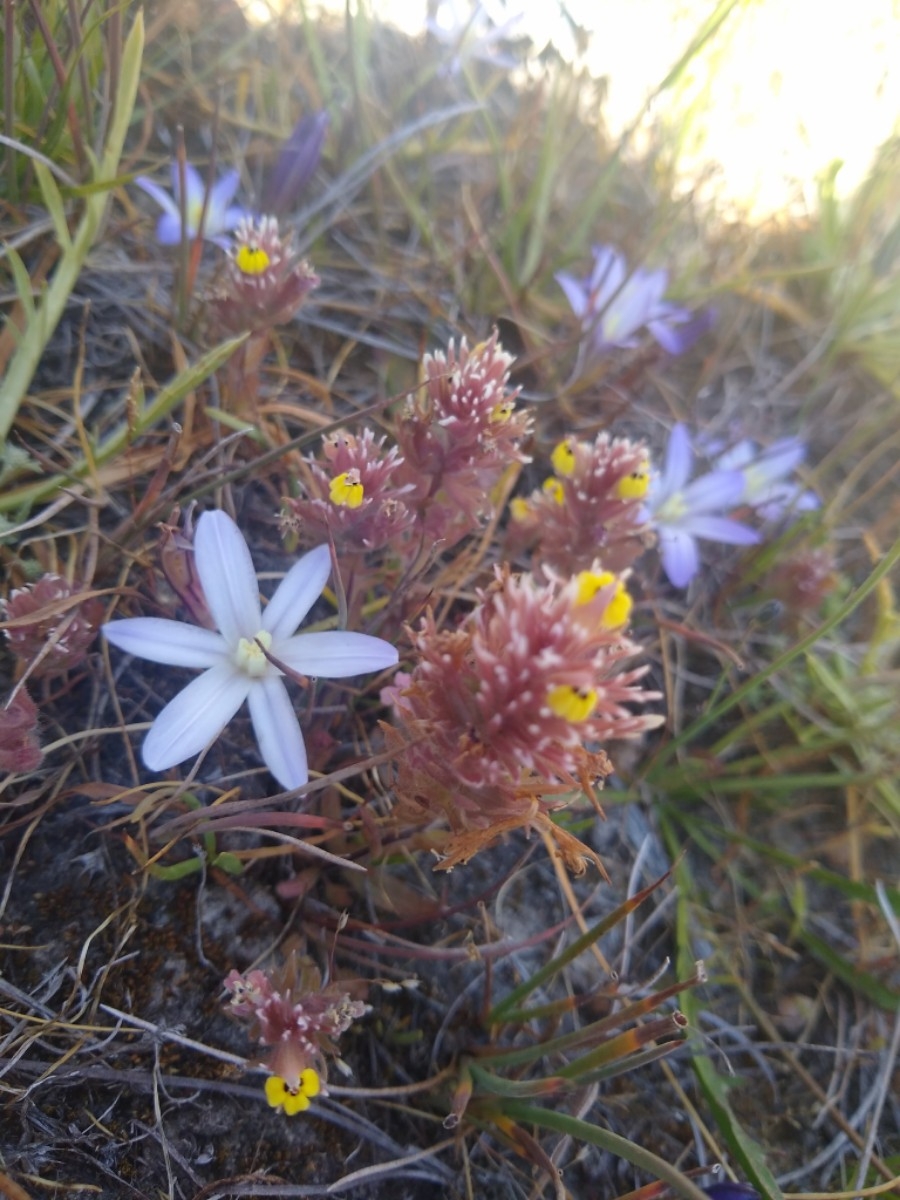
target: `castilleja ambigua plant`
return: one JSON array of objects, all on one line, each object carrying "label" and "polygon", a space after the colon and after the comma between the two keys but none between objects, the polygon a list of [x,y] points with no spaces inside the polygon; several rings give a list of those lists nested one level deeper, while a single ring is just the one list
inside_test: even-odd
[{"label": "castilleja ambigua plant", "polygon": [[264,1084],[268,1104],[289,1116],[307,1110],[315,1097],[326,1093],[327,1059],[337,1059],[337,1038],[370,1009],[363,1001],[353,998],[345,985],[333,981],[324,986],[318,968],[307,958],[293,951],[282,968],[267,971],[253,970],[245,974],[232,970],[223,983],[230,994],[228,1010],[232,1015],[249,1023],[251,1036],[264,1049],[258,1061],[271,1073]]},{"label": "castilleja ambigua plant", "polygon": [[243,218],[235,230],[225,280],[209,302],[210,319],[225,334],[238,334],[245,331],[257,332],[271,329],[288,322],[320,280],[306,260],[298,259],[292,250],[292,233],[282,236],[277,218],[273,216]]},{"label": "castilleja ambigua plant", "polygon": [[223,512],[206,512],[198,520],[194,542],[195,570],[216,630],[158,618],[130,618],[103,625],[107,641],[130,654],[166,665],[203,669],[203,673],[169,702],[157,717],[143,745],[143,760],[150,770],[163,771],[200,752],[220,734],[246,699],[262,757],[273,776],[286,789],[298,788],[308,781],[306,749],[294,709],[284,681],[285,675],[337,679],[385,669],[397,664],[397,650],[382,639],[358,633],[340,631],[293,633],[322,593],[332,569],[328,547],[320,546],[303,556],[288,572],[265,609],[261,609],[256,575],[247,544],[234,522]]},{"label": "castilleja ambigua plant", "polygon": [[632,604],[621,579],[597,566],[565,581],[553,578],[545,584],[498,569],[494,585],[479,594],[478,606],[458,630],[439,630],[430,614],[411,636],[417,661],[413,670],[385,692],[393,707],[397,725],[386,728],[389,745],[398,756],[397,783],[401,817],[440,816],[449,822],[453,835],[443,848],[445,869],[464,861],[508,829],[535,829],[555,840],[569,867],[579,873],[594,854],[547,816],[570,800],[573,792],[592,794],[613,769],[603,747],[611,740],[636,737],[661,723],[658,715],[636,715],[627,706],[660,698],[637,685],[649,668],[626,666],[641,649],[623,634]]},{"label": "castilleja ambigua plant", "polygon": [[95,637],[103,615],[103,602],[98,598],[87,595],[78,583],[71,583],[59,575],[50,573],[43,576],[35,583],[12,591],[7,601],[0,602],[6,619],[5,632],[10,649],[26,664],[29,676],[44,677],[59,674],[81,663]]},{"label": "castilleja ambigua plant", "polygon": [[510,506],[509,548],[514,552],[530,547],[534,565],[569,575],[590,566],[599,557],[605,569],[621,574],[645,549],[645,523],[641,504],[650,483],[650,461],[646,445],[600,432],[592,444],[569,436],[557,444],[551,455],[553,472],[529,498],[515,497]]},{"label": "castilleja ambigua plant", "polygon": [[492,494],[510,465],[529,461],[520,448],[532,425],[529,414],[515,406],[520,389],[509,387],[509,369],[514,359],[500,348],[496,330],[488,340],[470,348],[463,337],[457,351],[452,340],[447,351],[426,355],[422,364],[423,381],[397,423],[396,438],[404,459],[399,481],[412,487],[406,503],[417,515],[417,541],[447,549],[478,527],[480,521],[494,512]]},{"label": "castilleja ambigua plant", "polygon": [[285,499],[281,525],[285,532],[295,532],[305,540],[331,537],[340,552],[372,551],[395,547],[413,527],[416,517],[408,502],[414,485],[400,482],[403,459],[397,447],[385,448],[385,437],[377,438],[370,429],[365,429],[357,436],[342,430],[324,438],[319,457],[307,458],[298,483],[304,495]]}]

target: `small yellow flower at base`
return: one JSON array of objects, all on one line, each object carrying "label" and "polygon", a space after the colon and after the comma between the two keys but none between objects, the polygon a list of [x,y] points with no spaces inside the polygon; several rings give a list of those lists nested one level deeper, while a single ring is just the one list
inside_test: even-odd
[{"label": "small yellow flower at base", "polygon": [[542,491],[553,501],[561,507],[565,501],[565,494],[563,486],[559,479],[552,477],[548,477],[544,482],[542,486]]},{"label": "small yellow flower at base", "polygon": [[505,423],[509,421],[515,410],[514,402],[510,401],[504,401],[494,406],[490,413],[490,421],[493,423]]},{"label": "small yellow flower at base", "polygon": [[645,462],[636,470],[620,479],[614,488],[617,498],[624,500],[632,500],[645,498],[648,490],[650,481],[650,462]]},{"label": "small yellow flower at base", "polygon": [[632,599],[625,585],[616,575],[608,571],[582,571],[576,578],[577,587],[575,601],[578,606],[589,604],[601,589],[615,583],[616,587],[613,596],[604,610],[600,623],[603,628],[614,629],[626,624],[629,619],[633,605]]},{"label": "small yellow flower at base", "polygon": [[514,497],[510,502],[509,508],[511,518],[516,521],[523,521],[527,519],[531,512],[531,507],[528,500],[522,497]]},{"label": "small yellow flower at base", "polygon": [[360,480],[358,470],[354,468],[335,477],[331,482],[329,490],[330,501],[338,506],[353,509],[360,508],[364,498],[364,486]]},{"label": "small yellow flower at base", "polygon": [[577,723],[586,720],[594,710],[598,697],[596,691],[591,688],[584,688],[578,689],[571,685],[558,685],[549,689],[547,696],[547,704],[555,715],[573,723]]},{"label": "small yellow flower at base", "polygon": [[551,463],[556,474],[561,477],[568,478],[573,474],[576,464],[574,445],[571,438],[567,438],[557,444],[551,455]]},{"label": "small yellow flower at base", "polygon": [[240,272],[247,275],[258,275],[264,273],[269,266],[271,261],[267,252],[260,247],[249,245],[240,245],[234,256],[234,263]]},{"label": "small yellow flower at base", "polygon": [[282,1107],[286,1115],[291,1116],[310,1108],[310,1099],[319,1094],[321,1086],[318,1074],[313,1068],[307,1068],[300,1074],[299,1085],[292,1089],[282,1077],[274,1075],[267,1077],[265,1084],[265,1094],[270,1107],[277,1109]]}]

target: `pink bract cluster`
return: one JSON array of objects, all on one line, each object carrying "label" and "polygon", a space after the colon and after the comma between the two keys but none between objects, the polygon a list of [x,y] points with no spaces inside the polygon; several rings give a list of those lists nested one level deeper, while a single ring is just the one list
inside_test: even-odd
[{"label": "pink bract cluster", "polygon": [[562,573],[573,573],[587,567],[598,556],[606,570],[620,572],[629,567],[646,548],[644,533],[646,524],[642,503],[650,481],[649,453],[645,444],[599,433],[592,444],[570,436],[556,446],[552,455],[553,474],[528,498],[516,498],[511,503],[510,548],[514,551],[532,548],[534,563]]},{"label": "pink bract cluster", "polygon": [[[409,813],[445,816],[457,837],[451,841],[445,866],[464,860],[506,828],[546,825],[546,813],[565,804],[564,794],[583,790],[588,793],[612,771],[602,745],[611,739],[634,737],[661,723],[657,715],[636,715],[626,706],[658,699],[637,685],[649,668],[624,666],[641,649],[623,635],[617,602],[622,582],[605,572],[587,572],[564,583],[555,579],[545,584],[498,569],[495,585],[479,595],[479,605],[460,629],[440,631],[430,615],[411,636],[418,661],[412,673],[385,692],[393,706],[398,727],[387,730],[390,745],[399,755],[397,791]],[[579,843],[570,864],[583,870],[584,849]]]},{"label": "pink bract cluster", "polygon": [[20,688],[6,705],[0,709],[0,770],[12,773],[27,773],[35,770],[41,763],[42,755],[37,732],[38,709],[24,688]]},{"label": "pink bract cluster", "polygon": [[409,403],[397,427],[396,437],[404,458],[404,481],[411,484],[414,492],[408,503],[417,510],[424,539],[449,547],[477,527],[481,518],[493,512],[492,492],[511,463],[528,461],[520,446],[531,427],[530,415],[515,407],[520,389],[509,387],[509,369],[514,359],[500,348],[496,330],[490,339],[471,348],[463,338],[457,351],[452,340],[447,351],[426,355],[422,363],[423,384]]},{"label": "pink bract cluster", "polygon": [[253,970],[244,975],[233,969],[223,983],[231,995],[228,1008],[232,1015],[249,1022],[250,1034],[260,1046],[268,1048],[259,1061],[295,1095],[303,1091],[303,1075],[311,1070],[324,1082],[327,1059],[337,1057],[337,1038],[369,1010],[366,1004],[351,997],[345,986],[335,981],[323,986],[320,972],[313,962],[293,952],[281,968],[266,971]]},{"label": "pink bract cluster", "polygon": [[13,590],[5,604],[6,635],[10,648],[15,655],[29,664],[31,676],[50,676],[68,670],[83,661],[104,615],[104,604],[99,598],[83,595],[81,587],[56,574],[46,574],[34,584]]},{"label": "pink bract cluster", "polygon": [[342,431],[324,438],[320,457],[304,462],[304,497],[286,499],[282,522],[286,529],[305,529],[315,540],[330,535],[343,550],[376,550],[394,544],[412,528],[416,517],[407,502],[413,486],[401,483],[402,457],[396,446],[385,450],[385,437],[377,438],[369,428],[358,436]]},{"label": "pink bract cluster", "polygon": [[318,283],[319,278],[306,260],[297,260],[292,251],[292,234],[282,237],[277,219],[271,215],[257,218],[245,217],[237,226],[227,268],[227,280],[209,302],[211,319],[216,326],[229,333],[264,330],[287,323]]},{"label": "pink bract cluster", "polygon": [[298,480],[302,495],[285,499],[282,521],[285,532],[296,532],[305,542],[329,533],[340,550],[367,551],[388,547],[408,563],[423,553],[449,549],[496,512],[496,488],[511,465],[525,461],[520,444],[530,429],[530,415],[515,407],[519,389],[508,386],[511,357],[500,348],[496,333],[470,350],[464,338],[457,350],[451,341],[448,351],[426,356],[422,365],[423,383],[404,410],[396,426],[396,445],[386,448],[385,441],[366,428],[358,436],[345,432],[326,437],[319,455],[305,460]]}]

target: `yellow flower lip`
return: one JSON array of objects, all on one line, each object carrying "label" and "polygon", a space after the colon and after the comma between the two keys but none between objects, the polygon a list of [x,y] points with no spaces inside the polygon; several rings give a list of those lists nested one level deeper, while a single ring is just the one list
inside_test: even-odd
[{"label": "yellow flower lip", "polygon": [[620,479],[615,486],[615,495],[622,500],[628,500],[641,499],[645,497],[649,488],[650,480],[650,468],[649,463],[645,462],[638,468]]},{"label": "yellow flower lip", "polygon": [[355,468],[338,475],[330,482],[329,495],[331,502],[338,506],[353,509],[359,508],[363,502],[365,493],[364,486],[359,477],[359,471]]},{"label": "yellow flower lip", "polygon": [[552,712],[563,719],[573,723],[579,723],[587,719],[593,711],[598,699],[597,691],[592,688],[577,688],[568,684],[552,686],[547,693],[547,704]]},{"label": "yellow flower lip", "polygon": [[258,275],[264,273],[269,266],[271,261],[269,254],[259,246],[244,244],[239,247],[234,256],[234,263],[240,272],[247,275]]},{"label": "yellow flower lip", "polygon": [[552,501],[561,506],[565,503],[565,494],[563,486],[560,480],[551,476],[546,479],[542,486],[542,490]]},{"label": "yellow flower lip", "polygon": [[572,438],[566,438],[557,444],[551,454],[551,463],[556,474],[563,478],[568,478],[573,474],[576,464],[576,458]]},{"label": "yellow flower lip", "polygon": [[317,1072],[312,1068],[307,1068],[301,1072],[297,1086],[291,1086],[282,1076],[270,1075],[265,1082],[264,1089],[268,1104],[275,1109],[283,1108],[285,1115],[291,1116],[310,1108],[310,1100],[321,1092],[321,1081]]},{"label": "yellow flower lip", "polygon": [[611,571],[589,571],[581,571],[576,577],[576,587],[575,602],[576,606],[588,605],[601,589],[615,584],[615,590],[612,597],[607,604],[600,619],[601,626],[606,629],[615,629],[627,623],[633,606],[632,598],[623,581]]}]

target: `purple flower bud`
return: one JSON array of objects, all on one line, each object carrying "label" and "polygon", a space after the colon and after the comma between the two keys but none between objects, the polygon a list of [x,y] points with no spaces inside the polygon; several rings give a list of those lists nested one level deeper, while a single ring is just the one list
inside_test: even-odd
[{"label": "purple flower bud", "polygon": [[278,215],[287,211],[312,178],[319,164],[330,119],[326,111],[306,114],[298,121],[282,149],[264,189],[262,200],[262,211]]}]

